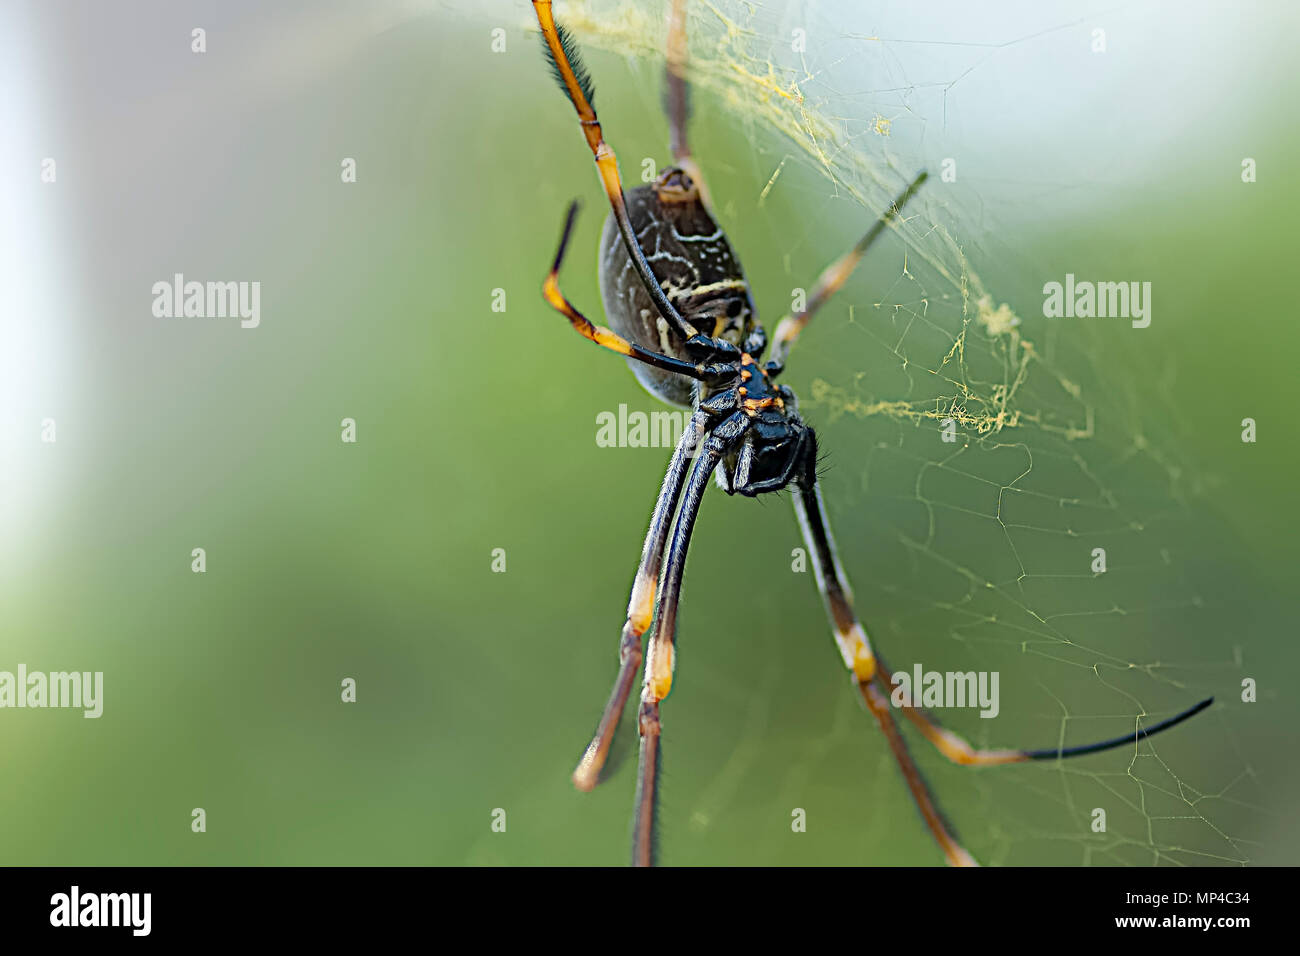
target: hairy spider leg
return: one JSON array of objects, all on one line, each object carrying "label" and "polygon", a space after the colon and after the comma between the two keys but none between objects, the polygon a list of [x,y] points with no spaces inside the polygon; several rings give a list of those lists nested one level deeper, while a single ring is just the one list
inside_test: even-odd
[{"label": "hairy spider leg", "polygon": [[851,589],[838,560],[833,539],[827,523],[816,474],[816,439],[811,431],[802,472],[796,480],[798,490],[794,498],[796,513],[813,561],[815,575],[833,625],[833,631],[841,653],[863,700],[880,727],[926,825],[943,851],[949,863],[956,866],[976,866],[976,861],[958,842],[939,809],[909,750],[891,711],[888,693],[882,694],[872,681],[877,672],[876,660],[853,608]]},{"label": "hairy spider leg", "polygon": [[573,328],[585,338],[621,355],[637,359],[647,364],[699,380],[713,382],[732,373],[732,366],[725,363],[709,364],[694,364],[646,349],[629,341],[606,327],[596,325],[587,318],[564,296],[559,287],[558,274],[564,258],[579,204],[575,201],[570,204],[558,249],[551,268],[543,284],[543,296],[550,306],[568,318]]},{"label": "hairy spider leg", "polygon": [[667,469],[651,519],[633,585],[619,645],[619,671],[611,694],[593,738],[579,762],[572,779],[578,790],[590,791],[597,783],[642,661],[642,636],[649,627],[653,617],[657,586],[666,542],[688,469],[704,435],[709,415],[698,410],[690,420],[677,445]]},{"label": "hairy spider leg", "polygon": [[668,299],[651,270],[633,232],[614,151],[604,140],[602,128],[592,104],[593,89],[579,55],[577,45],[553,17],[551,0],[532,0],[553,70],[577,112],[587,143],[593,154],[601,180],[626,248],[649,297],[662,317],[685,339],[700,337],[699,331],[678,312]]},{"label": "hairy spider leg", "polygon": [[889,224],[899,217],[903,208],[929,176],[923,171],[894,199],[889,208],[872,226],[851,250],[829,266],[821,273],[806,301],[805,307],[801,312],[787,314],[776,326],[771,361],[782,367],[799,335],[819,308],[842,287],[870,247]]},{"label": "hairy spider leg", "polygon": [[690,150],[687,135],[687,128],[690,115],[690,88],[686,76],[688,49],[686,25],[686,0],[673,0],[669,13],[666,51],[664,104],[670,131],[670,148],[676,165],[685,170],[695,183],[706,208],[712,208],[711,198],[702,173]]},{"label": "hairy spider leg", "polygon": [[[945,757],[953,763],[964,766],[990,766],[1041,760],[1061,759],[1087,755],[1130,745],[1174,727],[1210,706],[1215,698],[1210,697],[1166,719],[1148,727],[1136,727],[1133,733],[1091,743],[1066,747],[1056,747],[1033,750],[1013,749],[988,749],[976,748],[959,735],[945,728],[928,712],[913,701],[905,702],[902,709],[908,718],[928,741]],[[879,685],[887,695],[893,691],[893,673],[877,655]]]},{"label": "hairy spider leg", "polygon": [[[813,556],[815,574],[834,626],[835,636],[860,694],[885,736],[923,819],[951,865],[979,865],[957,841],[909,751],[891,710],[892,672],[877,652],[870,650],[873,674],[864,678],[863,670],[850,655],[856,645],[844,637],[862,631],[852,608],[852,595],[839,561],[824,510],[815,471],[815,439],[813,435],[795,502],[796,510],[808,546]],[[1134,733],[1089,744],[1033,750],[976,748],[960,736],[942,727],[922,708],[909,701],[900,709],[934,747],[952,762],[965,766],[988,766],[1082,756],[1128,745],[1172,728],[1210,706],[1212,697],[1150,727],[1136,728]]]},{"label": "hairy spider leg", "polygon": [[723,420],[706,439],[692,468],[673,530],[663,577],[656,618],[646,657],[644,681],[638,718],[640,747],[633,827],[632,862],[634,866],[651,866],[654,862],[658,788],[662,758],[661,730],[659,704],[670,692],[675,657],[674,648],[677,612],[687,551],[704,492],[718,463],[741,439],[750,426],[750,419],[742,410]]}]

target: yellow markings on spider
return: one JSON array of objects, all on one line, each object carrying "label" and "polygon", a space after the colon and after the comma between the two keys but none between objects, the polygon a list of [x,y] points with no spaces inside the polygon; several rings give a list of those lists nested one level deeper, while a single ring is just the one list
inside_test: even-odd
[{"label": "yellow markings on spider", "polygon": [[645,686],[654,702],[661,701],[668,696],[671,689],[675,654],[671,642],[652,641],[646,661],[646,679]]},{"label": "yellow markings on spider", "polygon": [[862,682],[869,681],[874,677],[877,667],[876,660],[861,625],[855,621],[847,632],[837,631],[835,636],[846,666],[854,675],[855,680]]},{"label": "yellow markings on spider", "polygon": [[638,575],[634,585],[629,605],[629,612],[628,619],[635,634],[639,636],[647,630],[653,618],[654,601],[657,583],[654,577]]}]

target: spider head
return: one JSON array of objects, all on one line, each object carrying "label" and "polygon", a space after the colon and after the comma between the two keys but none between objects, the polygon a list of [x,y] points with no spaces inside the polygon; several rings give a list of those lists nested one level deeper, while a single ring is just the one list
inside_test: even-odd
[{"label": "spider head", "polygon": [[784,488],[806,463],[810,432],[797,413],[797,404],[793,391],[784,386],[777,386],[747,352],[743,354],[737,368],[736,387],[717,403],[744,413],[749,419],[749,426],[738,449],[721,464],[720,479],[727,493],[740,493],[750,497]]},{"label": "spider head", "polygon": [[729,479],[731,492],[753,497],[769,492],[779,491],[796,478],[805,461],[808,427],[795,415],[788,415],[783,412],[769,412],[765,410],[757,415],[745,441],[736,455]]}]

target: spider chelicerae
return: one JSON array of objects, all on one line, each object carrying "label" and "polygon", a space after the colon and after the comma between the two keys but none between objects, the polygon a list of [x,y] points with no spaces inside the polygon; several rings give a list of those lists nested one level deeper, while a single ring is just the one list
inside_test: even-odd
[{"label": "spider chelicerae", "polygon": [[[823,271],[800,312],[789,314],[777,325],[770,359],[761,360],[768,344],[739,261],[710,211],[707,188],[687,145],[687,54],[684,0],[673,0],[669,17],[665,102],[675,163],[653,182],[624,194],[614,153],[605,141],[594,107],[594,90],[572,36],[554,20],[551,0],[533,0],[550,67],[577,113],[611,208],[600,242],[600,285],[610,329],[592,323],[560,292],[558,277],[578,206],[570,206],[555,260],[543,286],[544,297],[582,336],[625,357],[642,384],[658,398],[693,411],[668,467],[643,547],[620,640],[618,677],[594,736],[572,776],[576,787],[587,792],[596,785],[643,659],[642,637],[654,624],[644,655],[644,676],[638,718],[640,747],[631,859],[637,866],[654,863],[657,790],[662,755],[660,705],[671,687],[677,610],[687,549],[702,497],[712,475],[724,492],[752,497],[792,487],[794,504],[839,649],[855,687],[883,733],[925,823],[951,865],[975,865],[942,816],[907,747],[891,708],[892,675],[855,615],[851,590],[838,560],[818,485],[816,432],[799,417],[795,393],[775,382],[795,341],[819,307],[842,286],[872,243],[893,223],[927,177],[924,171],[908,184],[852,250]],[[901,711],[944,756],[960,765],[983,766],[1079,756],[1130,744],[1178,724],[1211,705],[1212,697],[1164,721],[1117,738],[1082,746],[1036,750],[978,750],[914,705]]]}]

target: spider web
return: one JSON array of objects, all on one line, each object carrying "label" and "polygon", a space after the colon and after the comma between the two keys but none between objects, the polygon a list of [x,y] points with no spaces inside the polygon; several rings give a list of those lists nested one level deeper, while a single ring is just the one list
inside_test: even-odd
[{"label": "spider web", "polygon": [[[1231,612],[1197,541],[1206,531],[1205,502],[1214,485],[1181,453],[1188,426],[1168,403],[1177,364],[1150,372],[1127,359],[1129,324],[1056,324],[1039,317],[1043,277],[1063,277],[1066,264],[1039,261],[1027,241],[1005,236],[998,217],[1023,218],[1026,195],[996,207],[980,189],[941,181],[939,163],[952,143],[971,138],[958,93],[1007,50],[1055,42],[1086,43],[1087,21],[1044,22],[1010,38],[958,43],[939,27],[900,37],[879,36],[850,5],[792,7],[721,2],[689,5],[694,150],[715,190],[715,205],[749,270],[769,331],[796,287],[807,288],[828,259],[847,247],[923,164],[932,177],[899,224],[812,324],[793,354],[787,377],[831,454],[825,489],[840,548],[868,629],[894,668],[997,671],[1003,674],[1001,719],[981,720],[967,710],[939,715],[978,746],[1066,746],[1131,732],[1215,693],[1230,706],[1240,681],[1241,650],[1219,636],[1230,631]],[[918,742],[913,748],[965,841],[986,863],[1243,865],[1255,854],[1251,828],[1265,808],[1253,766],[1220,712],[1176,731],[1106,756],[973,773],[949,767]],[[585,48],[621,53],[646,90],[645,116],[655,113],[665,28],[660,6],[598,2],[561,5],[558,12]],[[779,787],[792,806],[802,805],[830,752],[858,753],[864,726],[845,694],[830,723],[786,770]],[[740,743],[689,815],[696,831],[711,828],[755,772],[761,743],[753,734]],[[747,700],[751,728],[771,730],[777,674]],[[882,748],[872,803],[898,807],[896,777]],[[742,153],[714,148],[713,133],[746,141]],[[698,118],[720,109],[728,123],[716,132]],[[1093,808],[1107,810],[1106,832],[1090,829]],[[1094,547],[1107,551],[1106,573],[1092,571]],[[955,427],[955,442],[942,441],[944,423]]]}]

